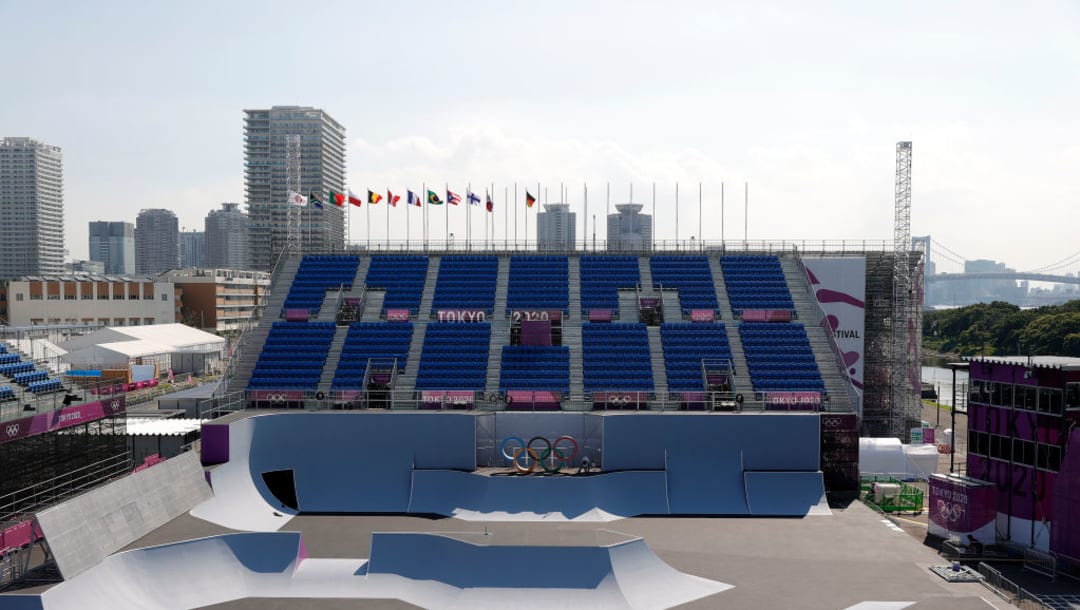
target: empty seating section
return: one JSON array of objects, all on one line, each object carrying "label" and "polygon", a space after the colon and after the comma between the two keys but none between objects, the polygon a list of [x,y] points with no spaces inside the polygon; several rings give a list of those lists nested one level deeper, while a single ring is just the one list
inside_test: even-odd
[{"label": "empty seating section", "polygon": [[426,328],[415,388],[419,390],[462,390],[483,391],[486,380],[491,323],[474,323],[446,322],[442,323],[429,323]]},{"label": "empty seating section", "polygon": [[16,396],[13,388],[9,386],[0,386],[0,402],[5,402],[9,401],[16,400]]},{"label": "empty seating section", "polygon": [[443,309],[477,309],[493,313],[498,270],[498,258],[494,256],[443,256],[440,261],[438,276],[434,292],[432,308],[436,310]]},{"label": "empty seating section", "polygon": [[748,309],[783,310],[794,310],[794,304],[778,257],[759,255],[734,255],[721,257],[720,261],[728,296],[735,316],[741,316],[742,310]]},{"label": "empty seating section", "polygon": [[420,303],[428,270],[429,258],[422,255],[404,255],[398,256],[382,255],[372,257],[365,282],[367,289],[377,288],[386,290],[381,311],[385,313],[387,309],[408,309],[411,315],[418,315]]},{"label": "empty seating section", "polygon": [[332,384],[332,390],[362,389],[365,371],[367,370],[369,359],[390,360],[396,359],[399,371],[405,367],[413,331],[413,323],[353,322],[349,327]]},{"label": "empty seating section", "polygon": [[731,360],[732,356],[726,331],[723,325],[699,323],[662,323],[660,331],[669,390],[674,392],[693,391],[704,391],[702,360]]},{"label": "empty seating section", "polygon": [[616,314],[619,307],[618,288],[634,289],[640,282],[640,272],[638,258],[630,256],[581,256],[580,261],[581,305],[582,314],[586,316],[591,309],[609,309]]},{"label": "empty seating section", "polygon": [[13,353],[2,353],[0,356],[0,364],[7,364],[16,363],[20,361],[20,355]]},{"label": "empty seating section", "polygon": [[333,339],[335,328],[334,322],[275,322],[272,326],[248,384],[249,389],[316,390],[329,347]]},{"label": "empty seating section", "polygon": [[48,379],[41,381],[36,381],[29,384],[27,388],[30,392],[39,394],[58,391],[63,389],[62,382],[57,379]]},{"label": "empty seating section", "polygon": [[20,361],[8,364],[0,365],[0,375],[3,375],[11,377],[20,373],[29,372],[34,370],[34,365],[29,362],[22,362]]},{"label": "empty seating section", "polygon": [[647,326],[642,323],[584,323],[582,327],[584,391],[588,393],[606,391],[652,391],[654,387],[652,374]]},{"label": "empty seating section", "polygon": [[564,256],[512,256],[510,262],[507,302],[507,313],[517,310],[558,310],[568,314],[569,301],[568,292],[568,258]]},{"label": "empty seating section", "polygon": [[739,325],[740,334],[753,387],[756,392],[785,391],[810,391],[824,393],[824,387],[813,351],[803,326],[797,323],[744,322]]},{"label": "empty seating section", "polygon": [[18,373],[11,379],[17,384],[24,386],[26,386],[34,382],[42,381],[48,379],[48,373],[45,371],[32,371],[30,372]]},{"label": "empty seating section", "polygon": [[318,314],[327,289],[337,289],[342,286],[348,289],[352,287],[359,262],[359,256],[351,255],[306,255],[301,261],[283,305],[283,310],[294,309],[306,309],[311,315]]},{"label": "empty seating section", "polygon": [[569,393],[569,348],[565,346],[503,346],[501,357],[500,391],[517,390],[533,390]]},{"label": "empty seating section", "polygon": [[650,266],[652,277],[653,288],[677,288],[682,311],[685,315],[694,309],[715,311],[719,308],[715,285],[707,256],[694,255],[659,255],[650,257]]}]

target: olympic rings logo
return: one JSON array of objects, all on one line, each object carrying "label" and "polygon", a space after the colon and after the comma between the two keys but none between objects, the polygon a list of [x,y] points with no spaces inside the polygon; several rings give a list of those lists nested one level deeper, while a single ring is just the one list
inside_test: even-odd
[{"label": "olympic rings logo", "polygon": [[[578,443],[572,436],[564,435],[559,437],[553,442],[542,436],[534,436],[527,443],[520,437],[513,436],[505,438],[500,445],[500,451],[503,457],[511,462],[515,471],[521,474],[534,473],[538,464],[545,473],[557,473],[565,466],[572,465],[579,451]],[[541,446],[542,450],[538,451],[536,447]]]},{"label": "olympic rings logo", "polygon": [[120,401],[118,400],[113,400],[110,404],[110,409],[114,412],[118,411],[120,407]]},{"label": "olympic rings logo", "polygon": [[269,394],[265,396],[265,400],[269,401],[271,403],[284,403],[286,398],[285,394],[280,393],[278,394]]},{"label": "olympic rings logo", "polygon": [[958,503],[949,503],[939,499],[937,502],[937,509],[942,519],[955,522],[959,520],[963,515],[965,511],[964,507]]},{"label": "olympic rings logo", "polygon": [[19,434],[20,430],[20,424],[12,424],[5,427],[5,431],[8,437],[13,437]]}]

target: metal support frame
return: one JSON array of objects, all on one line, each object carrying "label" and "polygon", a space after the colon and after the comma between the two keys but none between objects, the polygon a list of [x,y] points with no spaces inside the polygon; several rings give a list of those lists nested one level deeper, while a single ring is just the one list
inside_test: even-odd
[{"label": "metal support frame", "polygon": [[[287,134],[286,139],[286,190],[301,193],[301,136],[297,134]],[[303,211],[302,207],[287,202],[287,250],[294,255],[302,252],[302,217]]]},{"label": "metal support frame", "polygon": [[913,367],[918,365],[918,345],[913,343],[912,335],[916,330],[918,320],[915,287],[912,277],[911,198],[912,145],[911,141],[903,141],[896,144],[895,206],[893,252],[892,311],[890,318],[890,328],[892,356],[888,371],[889,385],[888,429],[890,434],[906,440],[908,422],[919,419],[920,405],[912,380]]}]

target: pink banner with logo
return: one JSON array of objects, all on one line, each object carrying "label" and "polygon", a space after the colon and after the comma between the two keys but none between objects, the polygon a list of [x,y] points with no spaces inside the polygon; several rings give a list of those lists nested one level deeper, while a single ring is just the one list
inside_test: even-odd
[{"label": "pink banner with logo", "polygon": [[0,531],[0,558],[4,555],[6,551],[10,550],[23,548],[28,546],[34,541],[43,538],[40,528],[32,520],[24,521]]},{"label": "pink banner with logo", "polygon": [[389,322],[406,322],[410,320],[410,311],[407,309],[386,309],[386,320]]},{"label": "pink banner with logo", "polygon": [[761,310],[747,309],[742,311],[742,320],[745,322],[790,322],[792,318],[790,310]]},{"label": "pink banner with logo", "polygon": [[690,318],[691,322],[715,322],[715,310],[695,309],[690,311]]},{"label": "pink banner with logo", "polygon": [[293,402],[302,401],[304,397],[304,392],[299,390],[251,390],[251,399],[258,403],[268,403],[272,405],[284,404],[288,402]]},{"label": "pink banner with logo", "polygon": [[472,309],[454,309],[450,310],[437,310],[436,317],[439,322],[486,322],[486,313],[484,310]]},{"label": "pink banner with logo", "polygon": [[511,315],[512,322],[529,321],[561,321],[562,315],[562,311],[554,310],[514,310]]},{"label": "pink banner with logo", "polygon": [[598,323],[607,322],[611,322],[613,318],[613,313],[611,309],[601,308],[597,308],[589,310],[589,322],[594,322]]},{"label": "pink banner with logo", "polygon": [[561,409],[561,396],[558,392],[544,391],[507,391],[507,410],[557,410]]},{"label": "pink banner with logo", "polygon": [[593,408],[634,409],[642,409],[648,407],[649,394],[646,392],[622,391],[610,391],[606,392],[597,392],[593,393]]},{"label": "pink banner with logo", "polygon": [[997,489],[994,484],[966,477],[932,474],[929,479],[929,533],[944,538],[957,536],[966,543],[969,537],[985,544],[994,544],[996,540],[995,523],[997,513],[996,502]]},{"label": "pink banner with logo", "polygon": [[765,403],[767,409],[790,410],[816,409],[820,408],[822,400],[820,392],[770,392],[766,394]]},{"label": "pink banner with logo", "polygon": [[475,396],[475,392],[471,391],[422,391],[420,394],[422,408],[434,409],[451,408],[463,408],[468,409],[474,407]]},{"label": "pink banner with logo", "polygon": [[118,396],[113,398],[76,406],[70,406],[25,418],[10,421],[0,424],[0,443],[6,442],[87,423],[115,415],[123,414],[126,409],[125,396]]}]

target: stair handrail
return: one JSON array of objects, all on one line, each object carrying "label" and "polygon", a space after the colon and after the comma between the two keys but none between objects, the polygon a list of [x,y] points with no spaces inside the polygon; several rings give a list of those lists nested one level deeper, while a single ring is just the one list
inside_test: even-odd
[{"label": "stair handrail", "polygon": [[859,408],[859,398],[851,378],[847,371],[847,365],[843,359],[843,352],[836,341],[835,334],[828,320],[827,314],[823,310],[809,281],[806,267],[800,252],[796,249],[792,253],[798,265],[801,281],[806,289],[811,304],[818,319],[818,324],[823,330],[831,349],[837,369],[843,382],[845,391],[853,407],[858,412],[862,412]]},{"label": "stair handrail", "polygon": [[248,317],[241,325],[237,341],[230,356],[227,360],[221,381],[215,391],[213,396],[224,396],[227,392],[227,387],[236,369],[244,350],[250,341],[250,331],[257,327],[268,304],[281,273],[283,264],[286,259],[287,249],[283,247],[273,265],[269,284],[262,292]]}]

